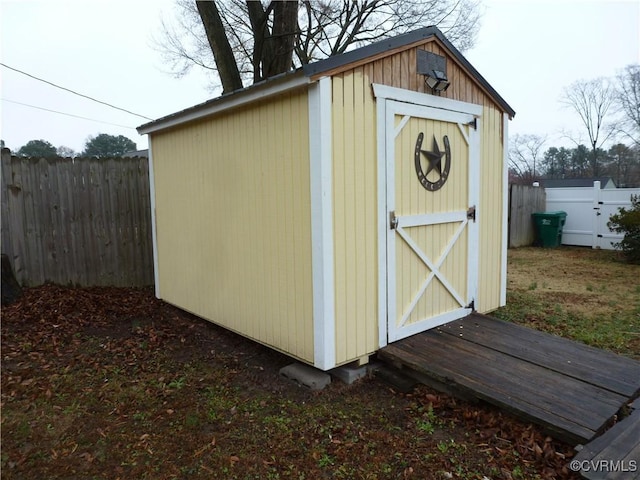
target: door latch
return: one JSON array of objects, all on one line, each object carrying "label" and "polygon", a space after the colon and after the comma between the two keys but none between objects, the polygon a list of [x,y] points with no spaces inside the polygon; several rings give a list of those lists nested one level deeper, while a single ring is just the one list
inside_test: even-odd
[{"label": "door latch", "polygon": [[391,211],[390,213],[389,211],[389,221],[390,229],[392,230],[396,230],[398,225],[398,219],[395,214],[395,211]]},{"label": "door latch", "polygon": [[476,205],[469,207],[467,211],[467,219],[470,220],[476,221]]}]

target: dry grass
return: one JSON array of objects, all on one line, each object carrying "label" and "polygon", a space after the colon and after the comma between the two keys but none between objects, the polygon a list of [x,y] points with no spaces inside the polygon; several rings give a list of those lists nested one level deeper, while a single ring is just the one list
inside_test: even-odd
[{"label": "dry grass", "polygon": [[636,358],[640,358],[640,266],[624,263],[616,252],[577,247],[563,247],[555,249],[525,248],[509,250],[507,306],[494,313],[499,317],[525,324]]}]

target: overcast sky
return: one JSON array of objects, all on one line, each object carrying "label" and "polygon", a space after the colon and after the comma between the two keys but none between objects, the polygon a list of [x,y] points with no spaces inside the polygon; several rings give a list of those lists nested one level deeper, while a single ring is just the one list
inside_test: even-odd
[{"label": "overcast sky", "polygon": [[[0,0],[0,54],[2,63],[78,92],[150,118],[157,118],[212,98],[205,76],[194,73],[178,80],[166,73],[161,57],[152,47],[152,35],[158,31],[162,15],[169,17],[174,14],[173,0],[104,0],[64,1]],[[578,118],[559,103],[562,88],[577,80],[613,76],[627,65],[640,62],[640,0],[552,0],[485,0],[483,20],[476,46],[464,55],[516,111],[509,133],[549,135],[548,146],[568,143],[559,135],[562,130],[581,132]],[[81,152],[87,137],[101,133],[128,136],[141,148],[147,148],[147,138],[139,136],[134,129],[146,119],[112,109],[19,74],[0,66],[1,92],[2,96],[0,134],[7,146],[15,150],[31,139],[45,139],[57,147],[63,145]],[[106,122],[100,123],[36,109],[10,102],[15,102]]]}]

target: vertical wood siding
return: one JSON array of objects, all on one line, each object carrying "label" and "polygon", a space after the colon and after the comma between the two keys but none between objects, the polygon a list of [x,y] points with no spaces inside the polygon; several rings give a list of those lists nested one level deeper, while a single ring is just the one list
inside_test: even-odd
[{"label": "vertical wood siding", "polygon": [[333,80],[333,115],[334,237],[336,293],[336,363],[344,363],[374,352],[378,346],[377,269],[377,198],[376,107],[370,84],[377,83],[429,94],[424,84],[424,77],[416,72],[416,50],[424,49],[447,57],[447,74],[452,83],[450,87],[442,96],[456,100],[483,105],[480,163],[480,199],[478,209],[480,258],[477,311],[487,312],[499,307],[500,297],[502,239],[503,195],[502,176],[503,172],[502,113],[494,102],[445,51],[435,40],[424,44],[334,75]]},{"label": "vertical wood siding", "polygon": [[483,314],[500,307],[501,264],[503,216],[508,214],[503,211],[503,189],[502,176],[504,171],[502,137],[502,126],[503,118],[502,113],[492,106],[485,104],[483,111],[482,126],[480,182],[480,203],[478,207],[480,261],[479,267],[478,299],[476,309]]},{"label": "vertical wood siding", "polygon": [[308,110],[307,93],[296,91],[222,115],[151,137],[156,187],[156,210],[160,289],[162,298],[202,317],[308,362],[313,363],[313,340]]},{"label": "vertical wood siding", "polygon": [[334,216],[336,364],[348,362],[376,351],[378,346],[377,271],[377,222],[376,125],[375,102],[368,79],[362,67],[332,78],[333,100],[332,107],[333,131],[333,194]]}]

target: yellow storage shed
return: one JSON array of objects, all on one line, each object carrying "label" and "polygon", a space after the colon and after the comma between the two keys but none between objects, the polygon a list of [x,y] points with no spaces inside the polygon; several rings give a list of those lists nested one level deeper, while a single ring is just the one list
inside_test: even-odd
[{"label": "yellow storage shed", "polygon": [[507,201],[507,125],[514,111],[436,27],[427,27],[342,54],[142,125],[138,130],[149,138],[156,296],[170,303],[325,371],[350,362],[366,362],[369,356],[389,343],[467,315],[472,311],[488,312],[506,303]]}]

